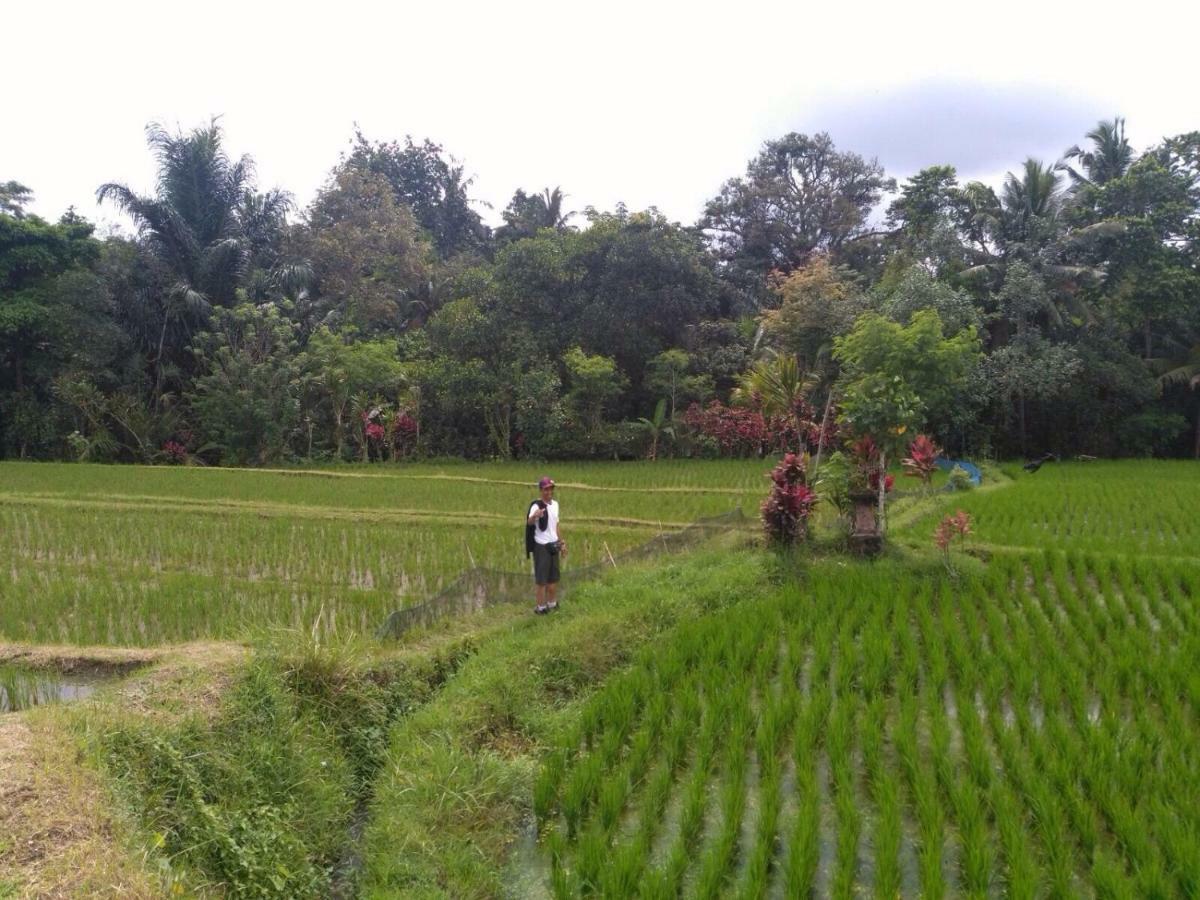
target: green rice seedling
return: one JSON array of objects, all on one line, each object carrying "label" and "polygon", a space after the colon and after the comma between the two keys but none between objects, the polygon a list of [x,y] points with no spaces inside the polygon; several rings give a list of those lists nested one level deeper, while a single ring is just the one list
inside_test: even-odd
[{"label": "green rice seedling", "polygon": [[534,783],[533,796],[533,809],[539,825],[547,820],[557,801],[559,787],[566,769],[566,754],[560,750],[549,753]]},{"label": "green rice seedling", "polygon": [[573,768],[563,791],[562,811],[567,827],[568,838],[573,839],[586,816],[592,799],[602,780],[604,762],[601,756],[592,754],[577,762]]},{"label": "green rice seedling", "polygon": [[872,794],[878,814],[874,843],[874,895],[881,900],[899,897],[901,886],[901,876],[899,857],[902,835],[902,820],[899,779],[892,773],[882,771],[873,782]]},{"label": "green rice seedling", "polygon": [[594,822],[582,832],[577,843],[575,856],[577,877],[580,891],[586,893],[597,892],[600,886],[600,878],[609,862],[610,854],[607,836],[598,822]]},{"label": "green rice seedling", "polygon": [[708,900],[720,896],[733,864],[745,806],[746,744],[749,731],[744,720],[735,721],[728,737],[728,747],[725,760],[725,780],[721,790],[721,824],[714,841],[699,862],[699,869],[693,890],[696,897]]},{"label": "green rice seedling", "polygon": [[61,678],[55,673],[50,671],[33,672],[12,666],[0,665],[0,712],[13,712],[25,710],[55,701],[59,698]]},{"label": "green rice seedling", "polygon": [[919,829],[918,856],[919,872],[923,896],[934,897],[944,896],[946,887],[943,863],[945,819],[938,793],[936,778],[932,772],[923,766],[917,766],[912,777],[911,791]]},{"label": "green rice seedling", "polygon": [[1058,896],[1069,896],[1073,894],[1074,860],[1065,818],[1054,794],[1043,782],[1037,782],[1031,786],[1027,799],[1035,826],[1041,840],[1051,892]]},{"label": "green rice seedling", "polygon": [[630,790],[630,785],[624,767],[602,783],[597,796],[596,809],[600,830],[606,835],[610,834],[624,808],[625,802]]},{"label": "green rice seedling", "polygon": [[1133,885],[1126,876],[1119,861],[1100,847],[1093,858],[1090,874],[1096,897],[1105,900],[1133,900],[1138,896]]},{"label": "green rice seedling", "polygon": [[997,780],[994,785],[990,799],[1004,861],[1004,888],[1006,895],[1017,900],[1032,900],[1038,893],[1039,877],[1033,851],[1024,824],[1021,809],[1010,790]]}]

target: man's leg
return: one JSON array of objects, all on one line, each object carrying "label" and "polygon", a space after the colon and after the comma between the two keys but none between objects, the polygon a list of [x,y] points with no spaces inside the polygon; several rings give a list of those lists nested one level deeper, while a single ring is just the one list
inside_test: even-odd
[{"label": "man's leg", "polygon": [[547,577],[546,566],[546,555],[540,547],[534,551],[534,559],[536,590],[536,600],[535,613],[547,613],[546,596],[547,590],[545,581]]},{"label": "man's leg", "polygon": [[549,569],[546,588],[547,590],[547,608],[551,610],[557,609],[557,605],[556,595],[558,583],[560,577],[559,570],[559,564],[560,556],[557,554],[549,556]]}]

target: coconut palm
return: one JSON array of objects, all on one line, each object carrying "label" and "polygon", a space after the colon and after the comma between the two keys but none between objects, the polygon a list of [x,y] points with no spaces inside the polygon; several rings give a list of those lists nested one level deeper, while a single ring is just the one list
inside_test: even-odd
[{"label": "coconut palm", "polygon": [[505,224],[496,230],[496,237],[502,244],[533,236],[541,229],[550,228],[556,230],[564,230],[575,212],[564,212],[563,207],[566,196],[558,186],[553,189],[546,188],[539,194],[526,194],[523,189],[518,189],[503,214]]},{"label": "coconut palm", "polygon": [[[1078,145],[1073,146],[1065,152],[1063,166],[1073,181],[1073,188],[1089,185],[1099,186],[1122,176],[1127,172],[1133,161],[1133,149],[1125,136],[1125,119],[1119,116],[1110,121],[1101,121],[1085,135],[1093,149],[1085,150]],[[1078,162],[1082,171],[1066,164],[1065,160],[1074,160]]]},{"label": "coconut palm", "polygon": [[545,188],[542,193],[536,197],[540,210],[538,228],[546,227],[558,230],[564,228],[569,220],[576,213],[563,211],[563,205],[567,195],[562,192],[560,186],[553,189]]},{"label": "coconut palm", "polygon": [[[963,206],[964,227],[974,236],[970,251],[978,262],[960,274],[965,278],[985,278],[993,291],[999,291],[1007,279],[1009,267],[1018,262],[1028,265],[1050,287],[1060,289],[1052,293],[1053,305],[1047,309],[1052,324],[1062,325],[1066,321],[1065,310],[1077,321],[1091,321],[1093,313],[1076,289],[1083,283],[1104,278],[1103,268],[1070,264],[1073,247],[1097,236],[1121,228],[1120,224],[1107,221],[1083,228],[1072,229],[1063,215],[1065,201],[1060,164],[1047,164],[1029,157],[1018,173],[1008,173],[999,196],[982,184],[967,185],[975,191],[964,195],[970,202]],[[1060,302],[1066,310],[1057,309]]]},{"label": "coconut palm", "polygon": [[1000,197],[1002,211],[1001,226],[1008,241],[1024,241],[1037,236],[1033,227],[1035,223],[1044,226],[1037,231],[1046,231],[1052,229],[1062,209],[1062,180],[1056,165],[1043,164],[1038,160],[1029,157],[1025,162],[1019,177],[1011,172],[1007,174]]}]

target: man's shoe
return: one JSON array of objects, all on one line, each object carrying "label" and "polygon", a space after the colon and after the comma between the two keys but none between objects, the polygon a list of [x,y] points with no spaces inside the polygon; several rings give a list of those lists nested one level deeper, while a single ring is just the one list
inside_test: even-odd
[{"label": "man's shoe", "polygon": [[547,614],[550,610],[550,608],[545,606],[535,606],[534,613],[538,615],[543,615]]},{"label": "man's shoe", "polygon": [[557,610],[559,606],[557,602],[552,602],[547,605],[547,609],[552,612]]}]

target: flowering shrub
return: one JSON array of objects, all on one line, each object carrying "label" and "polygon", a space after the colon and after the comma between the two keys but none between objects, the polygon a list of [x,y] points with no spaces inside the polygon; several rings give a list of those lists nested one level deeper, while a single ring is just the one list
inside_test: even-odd
[{"label": "flowering shrub", "polygon": [[167,440],[162,446],[162,451],[168,461],[174,464],[183,464],[187,462],[188,458],[188,452],[186,448],[183,444],[172,440]]},{"label": "flowering shrub", "polygon": [[972,533],[970,515],[960,508],[954,515],[946,514],[935,530],[934,535],[934,543],[942,552],[945,565],[951,573],[955,572],[950,560],[950,549],[955,537],[959,538],[961,544],[965,544],[966,536]]},{"label": "flowering shrub", "polygon": [[[879,489],[879,484],[880,472],[876,469],[869,474],[868,481],[871,490],[877,492]],[[894,489],[894,475],[886,474],[883,480],[884,492],[889,493]]]},{"label": "flowering shrub", "polygon": [[[809,425],[806,437],[809,448],[813,450],[819,446],[829,448],[835,446],[839,433],[839,428],[835,418],[831,416],[823,430],[821,423],[813,420]],[[825,438],[822,441],[822,430]]]},{"label": "flowering shrub", "polygon": [[919,435],[909,446],[909,456],[901,461],[907,476],[920,478],[923,484],[928,488],[940,449],[931,439],[924,435]]},{"label": "flowering shrub", "polygon": [[391,422],[391,450],[393,459],[409,455],[415,451],[420,430],[418,421],[406,412],[401,411],[395,414]]},{"label": "flowering shrub", "polygon": [[772,480],[772,490],[760,508],[765,532],[769,540],[780,545],[789,546],[807,537],[807,520],[817,499],[816,495],[807,485],[804,459],[798,454],[788,453],[769,475]]}]

